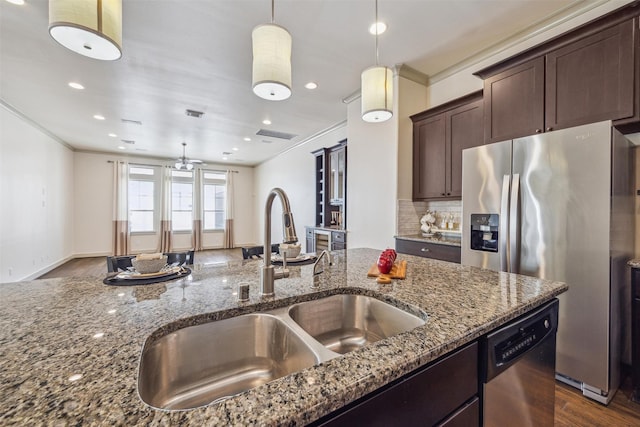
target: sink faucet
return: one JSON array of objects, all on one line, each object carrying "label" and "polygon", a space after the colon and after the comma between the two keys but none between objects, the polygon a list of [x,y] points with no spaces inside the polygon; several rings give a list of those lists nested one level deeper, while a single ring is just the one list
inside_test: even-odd
[{"label": "sink faucet", "polygon": [[289,272],[286,268],[286,254],[283,254],[283,266],[282,270],[276,272],[274,268],[271,264],[271,212],[273,202],[276,196],[279,196],[282,205],[283,217],[283,243],[296,243],[298,240],[288,198],[285,192],[279,188],[273,188],[269,193],[266,202],[265,208],[264,241],[263,258],[264,256],[264,264],[261,271],[261,294],[264,296],[274,296],[274,280],[289,276]]},{"label": "sink faucet", "polygon": [[325,256],[328,263],[330,267],[332,264],[331,256],[329,252],[327,250],[323,250],[317,258],[314,264],[313,269],[313,276],[315,276],[323,272],[324,271],[323,267],[319,269],[320,263],[320,262]]}]

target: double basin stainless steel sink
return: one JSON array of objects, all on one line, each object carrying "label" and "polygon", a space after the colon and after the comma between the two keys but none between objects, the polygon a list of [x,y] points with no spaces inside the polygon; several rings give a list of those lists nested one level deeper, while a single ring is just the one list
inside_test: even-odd
[{"label": "double basin stainless steel sink", "polygon": [[318,364],[367,345],[425,324],[423,319],[372,297],[361,295],[339,294],[264,312],[259,312],[183,328],[144,345],[139,367],[138,390],[143,401],[152,407],[173,410],[194,408],[217,402],[276,379]]}]

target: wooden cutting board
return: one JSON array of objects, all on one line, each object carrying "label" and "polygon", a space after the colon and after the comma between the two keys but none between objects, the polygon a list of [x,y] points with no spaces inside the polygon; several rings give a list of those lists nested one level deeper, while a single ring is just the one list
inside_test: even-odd
[{"label": "wooden cutting board", "polygon": [[[394,264],[389,274],[383,275],[393,279],[406,279],[407,261],[402,259],[401,261],[394,263]],[[368,277],[377,277],[381,275],[378,269],[377,264],[374,264],[369,270],[367,274]]]}]

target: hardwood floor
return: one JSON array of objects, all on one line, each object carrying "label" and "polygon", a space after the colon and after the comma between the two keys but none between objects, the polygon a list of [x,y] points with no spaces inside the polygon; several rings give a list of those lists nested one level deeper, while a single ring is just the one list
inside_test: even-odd
[{"label": "hardwood floor", "polygon": [[[629,376],[628,376],[609,405],[605,406],[582,396],[581,392],[574,388],[556,381],[555,410],[555,417],[554,426],[561,427],[640,427],[640,403],[636,403],[631,400],[632,389]],[[76,276],[83,276],[104,277],[107,273],[105,257],[95,257],[93,258],[79,258],[70,261],[42,276],[39,278],[50,278]],[[223,249],[202,251],[196,253],[194,262],[206,264],[242,259],[241,248],[227,250]]]}]

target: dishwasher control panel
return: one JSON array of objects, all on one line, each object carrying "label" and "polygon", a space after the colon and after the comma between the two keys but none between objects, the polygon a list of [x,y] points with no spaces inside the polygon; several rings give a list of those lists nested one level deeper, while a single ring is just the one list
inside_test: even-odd
[{"label": "dishwasher control panel", "polygon": [[520,328],[517,332],[506,339],[496,344],[494,348],[495,352],[495,360],[497,366],[507,363],[517,358],[522,354],[526,352],[546,337],[550,330],[551,326],[550,314],[546,316],[529,325]]}]

